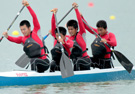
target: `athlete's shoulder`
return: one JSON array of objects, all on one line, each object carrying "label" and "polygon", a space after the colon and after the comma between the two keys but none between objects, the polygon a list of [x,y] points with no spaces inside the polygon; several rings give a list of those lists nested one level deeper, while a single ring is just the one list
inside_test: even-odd
[{"label": "athlete's shoulder", "polygon": [[113,35],[111,36],[116,35],[114,33],[110,32],[108,32],[108,35]]}]

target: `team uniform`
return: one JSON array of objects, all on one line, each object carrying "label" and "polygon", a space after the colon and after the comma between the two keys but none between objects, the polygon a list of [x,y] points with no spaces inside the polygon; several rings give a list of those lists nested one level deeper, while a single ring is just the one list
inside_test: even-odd
[{"label": "team uniform", "polygon": [[[78,33],[77,31],[77,34],[73,36],[68,36],[70,39],[74,41],[74,44],[71,55],[71,58],[74,64],[74,69],[75,71],[80,70],[90,70],[91,61],[89,55],[87,54],[86,41],[86,33],[85,28],[83,23],[79,12],[78,9],[75,9],[76,14],[79,26],[79,30],[80,29]],[[83,51],[78,51],[81,50]],[[78,56],[79,55],[81,56]]]},{"label": "team uniform", "polygon": [[[37,56],[35,55],[36,56],[31,55],[32,51],[31,51],[30,55],[28,55],[31,59],[31,64],[32,62],[31,66],[32,70],[35,70],[39,72],[43,72],[49,68],[49,59],[48,61],[47,56],[45,52],[44,46],[43,39],[41,35],[40,29],[40,25],[38,21],[37,17],[35,13],[29,5],[27,8],[32,16],[33,18],[33,22],[34,28],[31,33],[30,35],[26,36],[13,37],[9,36],[8,37],[7,39],[12,42],[18,43],[19,44],[23,44],[24,46],[24,50],[26,47],[25,45],[29,46],[27,44],[30,42],[32,42],[36,44],[36,42],[38,46],[39,45],[41,49],[40,56],[35,57]],[[41,63],[40,61],[41,59]],[[34,50],[33,51],[34,53]]]},{"label": "team uniform", "polygon": [[[104,47],[105,45],[106,51],[102,52],[102,53],[106,52],[104,53],[106,54],[102,55],[104,57],[100,57],[102,56],[98,57],[94,56],[94,58],[92,58],[93,64],[95,65],[92,65],[101,69],[114,67],[113,66],[111,58],[112,53],[110,48],[106,45],[103,43]],[[100,35],[100,36],[102,39],[106,39],[107,40],[107,44],[111,45],[109,46],[111,47],[115,47],[117,44],[116,38],[114,34],[110,32],[106,31],[108,32],[104,35]],[[94,32],[92,32],[92,31],[84,22],[85,29],[91,33],[92,34],[94,34]],[[99,34],[97,29],[92,27],[91,28],[98,34]],[[96,35],[96,39],[93,41],[96,42],[98,41],[98,38]],[[82,18],[86,23],[86,21],[82,16]],[[102,44],[100,42],[99,40],[99,44]],[[91,49],[94,50],[94,49],[95,48]],[[99,48],[98,50],[100,50]]]},{"label": "team uniform", "polygon": [[[50,72],[54,72],[56,70],[60,70],[60,66],[59,68],[60,63],[60,59],[62,54],[61,49],[61,45],[56,38],[55,32],[56,26],[55,21],[55,17],[53,13],[51,23],[52,28],[51,29],[52,32],[51,33],[54,38],[54,47],[51,51],[52,56],[52,60],[50,70]],[[71,40],[66,36],[65,37],[64,44],[62,44],[64,48],[64,53],[69,57],[70,57],[71,51],[70,50],[73,46],[73,41]]]}]

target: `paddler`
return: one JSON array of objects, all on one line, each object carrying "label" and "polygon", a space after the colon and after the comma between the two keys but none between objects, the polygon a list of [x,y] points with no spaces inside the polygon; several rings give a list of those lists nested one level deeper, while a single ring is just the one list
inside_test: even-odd
[{"label": "paddler", "polygon": [[23,35],[24,36],[15,37],[9,36],[7,32],[4,32],[3,34],[9,41],[14,42],[18,44],[23,44],[24,47],[23,48],[24,51],[29,58],[31,58],[31,70],[34,70],[40,73],[46,71],[49,67],[49,59],[48,61],[47,56],[45,52],[45,46],[43,42],[40,29],[40,25],[36,15],[32,8],[30,6],[27,0],[22,0],[22,4],[27,7],[27,8],[31,15],[33,19],[33,22],[34,28],[31,32],[31,26],[29,22],[30,21],[25,20],[21,21],[20,24],[20,29]]},{"label": "paddler", "polygon": [[[93,63],[92,66],[93,67],[99,68],[102,69],[110,68],[114,67],[112,62],[111,55],[113,58],[113,55],[110,48],[104,43],[110,44],[108,45],[111,47],[115,47],[117,44],[116,38],[114,34],[112,32],[108,32],[107,28],[107,24],[105,20],[99,20],[96,25],[97,29],[92,27],[91,28],[103,39],[100,39],[100,38],[96,36],[96,38],[91,45],[91,46],[93,57],[91,58]],[[89,31],[91,34],[95,34],[94,33],[84,22],[85,29]],[[87,23],[82,15],[81,14],[82,19]]]},{"label": "paddler", "polygon": [[[77,3],[73,3],[72,6],[74,7],[78,22],[76,20],[72,19],[67,22],[67,28],[70,35],[69,36],[70,39],[74,41],[73,49],[72,49],[70,57],[72,59],[74,66],[74,71],[85,70],[90,70],[91,60],[88,54],[87,55],[86,40],[86,33],[84,25],[82,21],[82,20],[81,16],[79,12]],[[78,26],[79,24],[79,28]]]},{"label": "paddler", "polygon": [[65,28],[61,26],[58,27],[59,29],[60,34],[61,38],[59,37],[58,30],[56,29],[55,14],[57,13],[58,9],[56,8],[53,9],[50,11],[53,12],[52,18],[51,21],[51,28],[50,32],[51,34],[54,38],[54,46],[52,50],[51,49],[52,60],[50,68],[50,72],[55,72],[56,70],[60,71],[60,63],[61,55],[62,55],[60,42],[61,42],[64,48],[64,52],[69,58],[71,53],[70,50],[73,46],[73,41],[69,39],[66,35],[67,32]]}]

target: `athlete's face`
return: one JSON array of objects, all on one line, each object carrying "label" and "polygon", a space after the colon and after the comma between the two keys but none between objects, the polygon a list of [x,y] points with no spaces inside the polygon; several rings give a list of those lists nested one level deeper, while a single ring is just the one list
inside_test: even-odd
[{"label": "athlete's face", "polygon": [[76,27],[76,29],[72,26],[68,26],[68,31],[70,35],[71,36],[77,35],[76,34],[78,29]]},{"label": "athlete's face", "polygon": [[105,35],[107,33],[107,29],[105,29],[102,27],[98,27],[97,29],[99,34],[101,35]]},{"label": "athlete's face", "polygon": [[29,28],[25,25],[21,26],[20,25],[20,29],[22,33],[24,36],[28,36],[30,34],[31,30],[30,26]]}]

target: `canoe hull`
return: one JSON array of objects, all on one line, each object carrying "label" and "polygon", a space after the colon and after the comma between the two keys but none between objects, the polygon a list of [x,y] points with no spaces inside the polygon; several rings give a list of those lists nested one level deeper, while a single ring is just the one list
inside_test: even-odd
[{"label": "canoe hull", "polygon": [[0,73],[0,86],[10,86],[19,85],[17,86],[34,85],[48,84],[59,83],[67,83],[84,82],[101,82],[108,81],[125,80],[134,80],[135,78],[135,71],[134,69],[130,75],[126,70],[125,70],[122,68],[116,68],[118,69],[113,69],[97,70],[93,70],[85,71],[75,72],[75,75],[71,77],[66,78],[62,78],[60,72],[50,73],[38,73],[34,72],[18,71],[14,71],[10,72]]}]

